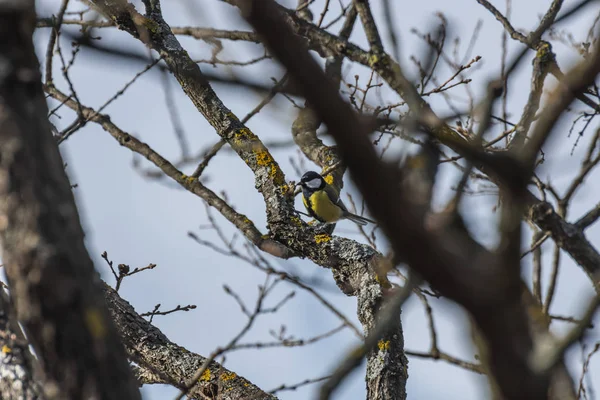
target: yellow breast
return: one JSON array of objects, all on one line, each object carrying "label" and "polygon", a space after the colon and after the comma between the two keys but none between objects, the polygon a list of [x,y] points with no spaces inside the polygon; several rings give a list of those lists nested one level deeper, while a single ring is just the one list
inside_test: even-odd
[{"label": "yellow breast", "polygon": [[[342,217],[343,213],[342,209],[330,201],[329,197],[325,191],[317,191],[312,193],[309,200],[312,207],[312,211],[319,218],[316,218],[325,222],[336,222]],[[305,206],[309,209],[307,204],[306,199],[303,198]]]}]

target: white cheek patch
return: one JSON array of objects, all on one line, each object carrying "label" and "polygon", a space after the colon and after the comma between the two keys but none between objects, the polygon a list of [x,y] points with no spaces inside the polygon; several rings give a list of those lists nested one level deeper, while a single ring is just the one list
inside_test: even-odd
[{"label": "white cheek patch", "polygon": [[312,189],[319,189],[321,185],[321,180],[317,178],[316,178],[306,182],[306,184],[307,186]]}]

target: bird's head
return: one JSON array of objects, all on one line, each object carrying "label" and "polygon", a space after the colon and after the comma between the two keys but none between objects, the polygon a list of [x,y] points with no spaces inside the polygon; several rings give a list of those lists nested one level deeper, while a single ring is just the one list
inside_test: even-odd
[{"label": "bird's head", "polygon": [[327,183],[324,179],[319,173],[312,171],[307,171],[302,177],[300,181],[297,185],[301,186],[303,189],[307,189],[312,191],[317,190],[323,189]]}]

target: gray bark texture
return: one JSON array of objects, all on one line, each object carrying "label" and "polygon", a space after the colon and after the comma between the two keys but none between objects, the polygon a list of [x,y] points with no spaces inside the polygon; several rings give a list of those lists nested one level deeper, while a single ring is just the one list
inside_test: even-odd
[{"label": "gray bark texture", "polygon": [[10,308],[8,297],[3,290],[0,294],[0,398],[4,399],[35,400],[40,400],[44,399],[40,386],[33,376],[33,369],[31,355],[28,348],[28,344],[22,333]]},{"label": "gray bark texture", "polygon": [[[549,320],[537,317],[544,312],[522,283],[520,273],[521,217],[525,216],[550,237],[585,270],[598,290],[600,255],[584,235],[584,228],[596,219],[598,210],[573,225],[526,189],[536,153],[550,133],[553,124],[574,98],[580,98],[598,72],[600,53],[594,53],[590,65],[581,65],[580,73],[569,73],[564,92],[536,123],[530,140],[524,141],[540,103],[544,80],[555,60],[549,46],[538,46],[541,33],[551,24],[562,2],[556,1],[530,38],[520,37],[536,52],[531,95],[511,146],[523,154],[517,158],[510,152],[488,153],[438,117],[391,56],[385,52],[368,0],[355,0],[338,37],[311,23],[311,18],[267,0],[223,0],[238,7],[259,34],[250,33],[254,41],[263,41],[287,68],[290,79],[309,102],[291,127],[294,140],[307,157],[324,169],[342,165],[328,174],[340,188],[346,166],[395,251],[395,263],[403,261],[447,298],[459,303],[471,314],[483,366],[499,399],[576,399],[573,382],[561,361],[541,374],[532,369],[528,359],[540,337],[547,335]],[[90,0],[108,20],[159,54],[193,104],[212,126],[222,142],[228,144],[253,172],[257,189],[264,197],[269,233],[263,234],[246,216],[237,212],[195,177],[186,175],[147,145],[114,125],[108,116],[84,106],[46,80],[45,92],[89,121],[98,123],[121,145],[146,158],[179,184],[217,210],[261,250],[281,258],[302,256],[331,271],[335,282],[345,294],[357,297],[357,314],[366,335],[364,354],[358,350],[348,364],[358,365],[365,355],[367,359],[367,399],[406,399],[407,366],[399,310],[386,319],[385,304],[396,298],[385,277],[391,262],[371,247],[306,226],[294,213],[292,190],[281,169],[261,139],[228,109],[211,87],[207,76],[183,49],[174,33],[182,30],[170,27],[163,17],[159,0],[144,0],[145,15],[125,0]],[[359,118],[339,95],[339,77],[331,81],[333,65],[345,58],[375,71],[407,104],[422,129],[432,138],[464,156],[502,189],[501,222],[502,243],[491,252],[471,236],[457,210],[429,215],[430,179],[410,176],[414,168],[400,168],[379,162],[367,136],[375,122]],[[141,383],[168,383],[180,389],[206,359],[171,342],[110,288],[103,287],[106,300]],[[229,399],[274,398],[243,378],[213,362],[189,394],[193,398]],[[368,52],[347,41],[355,19],[359,18],[369,42]],[[337,147],[326,147],[315,134],[323,122],[336,140]],[[327,60],[325,76],[306,50],[314,50]],[[321,398],[327,398],[347,374],[336,372],[329,392],[322,391]],[[4,171],[5,154],[13,155],[10,145],[1,147],[0,172]],[[409,185],[391,185],[405,180]],[[9,226],[9,217],[0,220]],[[431,353],[440,356],[437,347]]]},{"label": "gray bark texture", "polygon": [[[344,293],[358,298],[358,316],[367,334],[375,323],[384,296],[377,272],[383,262],[383,256],[370,247],[349,239],[318,232],[304,224],[296,215],[289,187],[279,166],[261,140],[228,109],[214,91],[198,66],[183,48],[162,16],[158,2],[146,1],[147,14],[143,16],[130,7],[126,7],[118,0],[93,0],[92,4],[109,19],[115,22],[119,28],[138,38],[160,55],[180,84],[184,92],[221,138],[225,140],[255,174],[255,186],[264,198],[270,237],[296,254],[301,254],[318,265],[331,269],[336,283]],[[406,398],[407,360],[403,350],[404,340],[399,314],[391,322],[392,328],[381,339],[382,345],[367,354],[368,371],[366,382],[370,399],[402,399]],[[256,240],[255,226],[249,226],[246,218],[228,217],[246,236],[262,250],[268,251],[265,239]],[[129,134],[122,135],[109,127],[107,121],[102,121],[105,128],[126,147],[141,148]],[[176,180],[185,187],[214,204],[211,198],[193,188],[199,182],[180,175]],[[170,170],[165,163],[158,163],[163,170]]]},{"label": "gray bark texture", "polygon": [[[138,379],[143,383],[168,383],[175,387],[182,388],[207,359],[170,341],[162,332],[139,315],[128,302],[122,299],[114,289],[104,284],[104,295],[110,311],[131,360],[139,364]],[[212,362],[200,379],[197,385],[188,391],[188,396],[195,399],[236,400],[249,399],[260,400],[273,400],[277,398],[265,392],[244,378],[214,362]]]},{"label": "gray bark texture", "polygon": [[99,279],[84,245],[84,236],[68,179],[47,119],[48,110],[43,93],[38,61],[35,54],[32,39],[35,22],[34,1],[0,1],[0,235],[3,261],[15,310],[41,363],[42,387],[47,398],[68,399],[141,399],[140,394],[102,296]]}]

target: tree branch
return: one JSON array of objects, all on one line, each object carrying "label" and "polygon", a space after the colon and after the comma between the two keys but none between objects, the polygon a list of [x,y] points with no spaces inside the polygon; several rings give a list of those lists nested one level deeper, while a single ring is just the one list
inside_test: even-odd
[{"label": "tree branch", "polygon": [[[395,252],[443,294],[461,304],[473,315],[489,346],[491,369],[504,395],[511,399],[545,399],[549,385],[549,375],[536,375],[529,367],[527,357],[532,348],[532,339],[529,332],[527,315],[521,304],[521,284],[518,266],[510,266],[511,273],[507,273],[505,262],[475,243],[468,235],[453,223],[442,223],[425,228],[413,213],[410,204],[399,187],[389,184],[396,181],[391,169],[381,164],[366,136],[368,130],[340,97],[334,87],[307,52],[306,46],[297,39],[282,20],[279,7],[270,1],[238,2],[245,17],[265,39],[274,54],[286,67],[291,75],[301,84],[306,96],[325,123],[336,140],[340,154],[367,203],[393,245]],[[422,105],[424,101],[416,96],[414,88],[409,87],[398,66],[393,66],[393,72],[384,71],[389,76],[393,75],[398,87],[408,98],[407,102]],[[427,125],[427,114],[430,109],[424,104],[425,116],[421,119]],[[390,60],[386,58],[381,66],[390,66]],[[375,60],[372,65],[378,64],[381,60]],[[387,196],[378,196],[385,191]]]},{"label": "tree branch", "polygon": [[11,318],[12,311],[10,305],[10,301],[3,289],[0,289],[0,369],[2,372],[0,375],[0,397],[4,399],[37,400],[43,400],[45,397],[39,384],[34,378],[33,367],[32,362],[33,358],[29,352],[28,344],[25,338],[21,333],[16,319]]},{"label": "tree branch", "polygon": [[[407,100],[409,106],[417,115],[424,114],[423,122],[434,137],[444,144],[460,154],[473,155],[464,152],[475,153],[470,143],[454,130],[437,118],[429,106],[416,93],[409,82],[401,73],[399,65],[388,56],[384,55],[380,58],[370,58],[368,53],[355,45],[339,38],[309,23],[298,18],[281,6],[275,5],[291,29],[306,40],[310,49],[325,55],[329,51],[334,51],[345,56],[350,60],[373,69],[387,82],[390,87]],[[576,246],[586,250],[572,255],[573,246],[566,246],[566,242],[560,237],[554,238],[558,245],[571,256],[589,276],[594,275],[598,265],[593,254],[598,252],[588,241],[581,242]],[[557,232],[566,221],[557,215],[558,219],[553,219],[551,230],[547,224],[544,231]],[[530,192],[527,196],[527,208],[544,203]],[[559,80],[565,76],[556,72],[555,62],[550,61],[549,69]],[[481,169],[485,173],[489,173],[489,169],[481,168],[481,160],[477,160],[476,167]],[[521,167],[513,170],[522,179]],[[588,2],[582,1],[575,9],[579,9]],[[581,100],[582,94],[576,94],[576,98]],[[234,0],[223,0],[232,4]],[[502,157],[502,152],[494,155]],[[596,109],[598,105],[591,104]],[[532,214],[528,211],[525,216]],[[552,55],[547,55],[543,57],[552,57]],[[499,157],[494,162],[498,163]],[[569,242],[574,245],[574,241]],[[408,93],[408,97],[404,96]]]},{"label": "tree branch", "polygon": [[[336,283],[344,293],[359,296],[359,318],[364,324],[374,320],[383,293],[375,272],[383,257],[370,247],[345,238],[336,237],[316,231],[305,224],[296,216],[289,187],[280,168],[260,139],[235,117],[225,106],[214,92],[198,67],[182,48],[155,6],[148,7],[149,16],[142,16],[133,10],[124,8],[116,1],[98,1],[93,2],[112,20],[119,21],[118,26],[141,40],[159,53],[171,70],[192,102],[215,129],[218,135],[226,141],[254,173],[258,191],[263,195],[266,206],[267,219],[271,233],[271,237],[285,246],[321,265],[332,269]],[[403,391],[406,379],[406,360],[403,353],[403,333],[399,327],[389,338],[389,346],[385,349],[389,356],[379,370],[380,374],[371,376],[374,384],[383,376],[399,383],[388,387]],[[397,315],[398,328],[400,319]]]},{"label": "tree branch", "polygon": [[[142,367],[140,374],[146,380],[161,383],[165,382],[179,389],[183,389],[185,384],[205,361],[205,357],[189,351],[170,341],[162,332],[139,315],[129,303],[120,297],[116,291],[103,283],[104,297],[130,359]],[[191,397],[197,399],[204,399],[208,397],[215,400],[258,399],[274,400],[275,396],[266,393],[246,379],[227,369],[215,362],[211,362],[208,368],[200,378],[197,385],[193,386],[187,394]]]},{"label": "tree branch", "polygon": [[17,317],[23,326],[43,369],[42,386],[48,397],[66,399],[141,399],[122,346],[110,318],[99,287],[99,279],[84,245],[83,234],[71,188],[47,118],[48,111],[41,85],[41,78],[32,40],[35,18],[34,1],[0,1],[0,177],[0,234],[3,260]]}]

